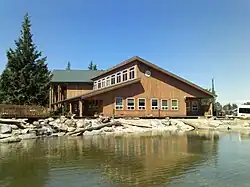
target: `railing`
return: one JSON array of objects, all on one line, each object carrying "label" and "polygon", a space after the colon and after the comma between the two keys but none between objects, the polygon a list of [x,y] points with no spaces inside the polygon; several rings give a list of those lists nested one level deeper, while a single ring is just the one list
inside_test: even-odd
[{"label": "railing", "polygon": [[43,107],[39,106],[21,105],[14,105],[4,104],[0,104],[0,117],[11,118],[23,118],[40,117],[48,117],[50,112],[48,108]]}]

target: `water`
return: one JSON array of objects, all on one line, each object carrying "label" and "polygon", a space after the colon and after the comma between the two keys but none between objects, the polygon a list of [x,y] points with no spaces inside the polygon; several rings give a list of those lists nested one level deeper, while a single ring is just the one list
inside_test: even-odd
[{"label": "water", "polygon": [[250,136],[244,137],[237,133],[226,134],[194,132],[180,135],[167,134],[149,135],[148,134],[140,135],[94,137],[82,138],[84,137],[70,137],[54,138],[39,140],[29,140],[16,144],[0,145],[0,187],[86,187],[99,186],[103,187],[130,186],[142,187],[153,186],[164,186],[175,187],[180,186],[191,187],[198,186],[202,187],[209,186],[250,186]]}]

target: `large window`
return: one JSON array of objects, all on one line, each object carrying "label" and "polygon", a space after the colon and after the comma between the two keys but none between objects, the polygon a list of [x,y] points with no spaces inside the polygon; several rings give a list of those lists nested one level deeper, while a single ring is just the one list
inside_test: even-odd
[{"label": "large window", "polygon": [[192,111],[198,111],[198,101],[192,101]]},{"label": "large window", "polygon": [[146,108],[146,99],[144,98],[139,98],[138,101],[138,110],[145,110]]},{"label": "large window", "polygon": [[128,98],[127,101],[127,109],[130,110],[134,110],[135,108],[135,99],[133,98]]},{"label": "large window", "polygon": [[117,80],[116,83],[120,83],[121,81],[121,73],[119,73],[121,72],[117,73],[117,78],[116,76]]},{"label": "large window", "polygon": [[98,85],[98,89],[102,88],[101,87],[101,80],[98,80],[98,84],[96,85]]},{"label": "large window", "polygon": [[136,71],[135,66],[128,68],[121,71],[115,73],[106,77],[104,77],[98,80],[94,81],[93,89],[99,89],[103,88],[123,82],[137,78],[136,77]]},{"label": "large window", "polygon": [[106,83],[105,79],[106,78],[102,79],[102,88],[106,87],[105,86],[105,82]]},{"label": "large window", "polygon": [[159,106],[158,108],[158,99],[153,98],[155,99],[151,99],[151,109],[154,110],[158,110]]},{"label": "large window", "polygon": [[161,102],[161,109],[164,110],[168,110],[168,100],[164,99],[162,99]]},{"label": "large window", "polygon": [[127,81],[127,70],[124,70],[122,73],[123,81]]},{"label": "large window", "polygon": [[176,99],[172,99],[171,102],[171,109],[174,110],[178,110],[178,100]]},{"label": "large window", "polygon": [[135,68],[133,67],[129,69],[129,79],[134,79],[135,77]]},{"label": "large window", "polygon": [[239,113],[241,113],[250,114],[250,108],[239,108]]},{"label": "large window", "polygon": [[115,75],[112,75],[111,78],[111,85],[115,84]]},{"label": "large window", "polygon": [[118,110],[122,110],[123,108],[123,98],[121,97],[116,97],[115,102],[115,109]]},{"label": "large window", "polygon": [[109,75],[106,79],[106,86],[110,86],[111,82]]},{"label": "large window", "polygon": [[95,80],[93,89],[96,90],[97,88],[97,80],[96,82]]}]

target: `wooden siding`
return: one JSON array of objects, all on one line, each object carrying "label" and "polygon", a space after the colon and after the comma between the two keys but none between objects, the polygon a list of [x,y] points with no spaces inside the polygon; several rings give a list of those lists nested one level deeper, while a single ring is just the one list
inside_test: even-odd
[{"label": "wooden siding", "polygon": [[93,84],[87,83],[68,83],[67,88],[67,99],[73,97],[88,93],[93,90]]},{"label": "wooden siding", "polygon": [[[212,97],[188,85],[165,74],[154,69],[150,68],[144,64],[137,62],[137,76],[141,78],[141,82],[131,85],[96,96],[88,99],[103,100],[103,114],[109,116],[115,115],[116,116],[124,116],[143,117],[147,117],[151,116],[155,117],[176,116],[187,116],[185,98],[188,97],[194,98],[199,97],[199,98]],[[169,108],[168,110],[151,110],[151,98],[155,98],[159,99],[158,107],[160,105],[161,99],[165,99],[169,100],[168,104]],[[115,106],[115,97],[123,97],[123,110],[114,110]],[[126,107],[127,106],[126,99],[131,97],[135,98],[135,110],[127,110]],[[146,98],[146,110],[138,110],[138,98]],[[178,110],[171,110],[171,99],[178,99]],[[151,76],[149,77],[145,76],[145,71],[147,70],[151,71]],[[111,74],[115,72],[110,72]]]}]

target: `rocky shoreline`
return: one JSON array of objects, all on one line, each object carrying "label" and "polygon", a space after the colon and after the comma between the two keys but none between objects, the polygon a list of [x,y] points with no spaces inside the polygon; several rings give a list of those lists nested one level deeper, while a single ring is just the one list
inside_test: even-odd
[{"label": "rocky shoreline", "polygon": [[63,116],[56,119],[51,118],[43,119],[29,123],[24,119],[0,119],[0,143],[6,143],[19,142],[26,139],[32,139],[44,137],[74,136],[101,135],[115,134],[134,133],[138,133],[154,131],[183,132],[190,131],[194,129],[193,127],[182,122],[178,120],[172,119],[166,119],[162,120],[156,119],[133,119],[129,120],[123,119],[117,119],[113,120],[107,117],[100,117],[96,119],[77,119],[71,118],[69,119]]},{"label": "rocky shoreline", "polygon": [[114,134],[116,135],[130,133],[157,132],[172,132],[177,133],[190,131],[195,129],[199,130],[239,131],[250,131],[250,120],[225,120],[203,119],[121,119],[111,119],[107,117],[100,117],[96,119],[81,119],[67,118],[63,116],[56,119],[53,118],[41,119],[28,124],[27,119],[0,119],[0,143],[7,143],[18,142],[27,139],[34,139],[44,137],[74,136],[103,135]]}]

